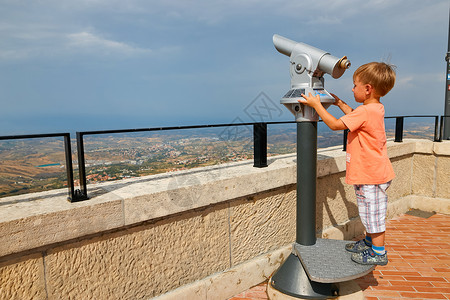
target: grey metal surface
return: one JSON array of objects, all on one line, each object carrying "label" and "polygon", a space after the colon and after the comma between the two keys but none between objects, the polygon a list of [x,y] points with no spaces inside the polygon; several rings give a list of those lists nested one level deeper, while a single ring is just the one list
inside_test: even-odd
[{"label": "grey metal surface", "polygon": [[331,283],[322,283],[311,281],[305,271],[298,257],[291,253],[283,264],[270,279],[269,284],[275,289],[284,294],[294,297],[304,299],[328,299],[338,297],[338,290],[337,286]]},{"label": "grey metal surface", "polygon": [[352,243],[352,241],[325,239],[316,239],[316,245],[306,246],[295,243],[293,247],[293,253],[298,256],[309,278],[313,281],[324,283],[331,283],[347,281],[366,275],[373,270],[375,266],[369,265],[363,265],[356,263],[351,260],[351,253],[345,250],[345,245],[348,243]]},{"label": "grey metal surface", "polygon": [[307,95],[310,93],[314,95],[318,94],[325,108],[329,107],[336,100],[324,89],[324,75],[327,73],[336,79],[342,76],[346,69],[350,66],[350,62],[345,56],[340,59],[331,55],[327,52],[303,43],[296,42],[278,35],[273,35],[273,42],[276,49],[281,53],[290,57],[290,64],[291,86],[289,91],[283,97],[280,102],[294,115],[297,122],[314,121],[319,121],[319,117],[316,111],[311,107],[297,101],[303,99],[300,94],[303,92]]},{"label": "grey metal surface", "polygon": [[[287,56],[290,56],[292,61],[297,62],[297,60],[302,61],[299,67],[297,63],[292,64],[293,72],[299,73],[303,73],[305,70],[311,73],[318,71],[326,72],[336,79],[342,76],[346,69],[350,66],[350,62],[346,58],[344,63],[340,63],[344,60],[333,56],[327,52],[309,45],[291,40],[276,34],[273,37],[273,42],[276,49],[281,53]],[[309,58],[305,58],[305,54],[310,57]]]},{"label": "grey metal surface", "polygon": [[303,245],[314,245],[316,242],[316,235],[315,231],[316,221],[316,200],[317,146],[317,122],[297,122],[297,196],[296,219],[296,243]]}]

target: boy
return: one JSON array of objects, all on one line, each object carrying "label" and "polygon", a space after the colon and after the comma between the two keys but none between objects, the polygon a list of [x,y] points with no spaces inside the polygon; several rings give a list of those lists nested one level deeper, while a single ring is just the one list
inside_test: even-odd
[{"label": "boy", "polygon": [[387,196],[386,191],[395,175],[390,161],[387,155],[386,137],[384,122],[384,107],[380,102],[380,98],[385,95],[393,88],[396,76],[392,67],[384,63],[373,62],[360,66],[353,75],[354,88],[352,89],[356,102],[364,104],[354,110],[334,94],[331,95],[335,98],[335,104],[346,114],[338,120],[328,112],[321,104],[319,95],[301,95],[305,100],[298,101],[314,108],[327,126],[334,130],[340,130],[349,129],[346,164],[346,183],[354,185],[361,220],[366,230],[366,236],[363,240],[346,245],[346,250],[352,252],[352,260],[360,264],[387,265],[388,259],[384,245],[385,235],[385,222],[387,203]]}]

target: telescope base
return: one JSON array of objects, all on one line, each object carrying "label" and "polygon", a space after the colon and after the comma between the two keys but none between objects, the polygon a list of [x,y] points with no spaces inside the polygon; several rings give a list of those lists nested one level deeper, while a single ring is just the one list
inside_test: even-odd
[{"label": "telescope base", "polygon": [[296,243],[293,246],[292,252],[284,263],[274,274],[269,281],[269,285],[274,289],[282,293],[293,297],[305,299],[327,299],[337,297],[339,294],[336,283],[349,281],[363,276],[371,272],[376,267],[372,265],[363,265],[356,263],[351,260],[351,252],[345,251],[345,245],[353,241],[325,239],[317,239],[314,245],[307,246]]},{"label": "telescope base", "polygon": [[298,257],[291,253],[287,259],[283,264],[269,280],[269,285],[280,292],[293,297],[305,299],[327,299],[337,297],[338,293],[337,287],[333,284],[329,283],[322,283],[311,281],[304,269]]}]

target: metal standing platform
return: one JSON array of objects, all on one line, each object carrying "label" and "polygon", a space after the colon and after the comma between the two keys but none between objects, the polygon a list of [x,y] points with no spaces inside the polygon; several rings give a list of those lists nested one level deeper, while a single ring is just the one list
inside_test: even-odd
[{"label": "metal standing platform", "polygon": [[346,281],[358,278],[371,272],[376,267],[373,265],[363,265],[356,263],[351,260],[351,255],[352,253],[345,250],[345,245],[348,243],[352,243],[354,241],[325,239],[317,239],[316,244],[310,246],[306,246],[295,243],[293,246],[293,254],[299,258],[310,280],[322,283],[334,283]]}]

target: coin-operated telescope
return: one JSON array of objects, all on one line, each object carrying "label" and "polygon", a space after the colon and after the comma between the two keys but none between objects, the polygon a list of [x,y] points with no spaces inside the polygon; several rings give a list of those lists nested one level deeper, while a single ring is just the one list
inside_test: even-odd
[{"label": "coin-operated telescope", "polygon": [[298,100],[302,99],[301,94],[305,94],[320,95],[321,101],[324,107],[327,108],[336,100],[324,89],[324,76],[326,72],[336,79],[340,77],[344,74],[345,70],[349,68],[351,64],[347,57],[337,58],[322,50],[303,43],[293,41],[284,37],[274,34],[273,39],[274,46],[279,52],[290,57],[291,88],[282,98],[280,102],[286,106],[294,115],[297,122],[308,121],[318,121],[318,116],[314,109],[298,102]]},{"label": "coin-operated telescope", "polygon": [[326,299],[337,297],[339,293],[337,284],[363,276],[373,270],[374,265],[359,265],[351,260],[351,253],[345,250],[345,244],[351,241],[347,241],[328,239],[317,239],[316,234],[317,136],[317,129],[318,115],[314,109],[297,101],[302,99],[301,94],[320,95],[320,99],[325,109],[336,100],[324,89],[324,77],[326,73],[337,79],[342,76],[346,69],[350,67],[350,62],[345,56],[339,59],[324,51],[302,43],[298,43],[275,34],[272,39],[276,49],[281,53],[290,57],[291,88],[281,100],[281,104],[285,105],[295,116],[297,128],[297,194],[296,217],[296,239],[291,253],[285,261],[269,280],[268,287],[272,293],[280,293],[281,298],[287,295],[304,299]]}]

